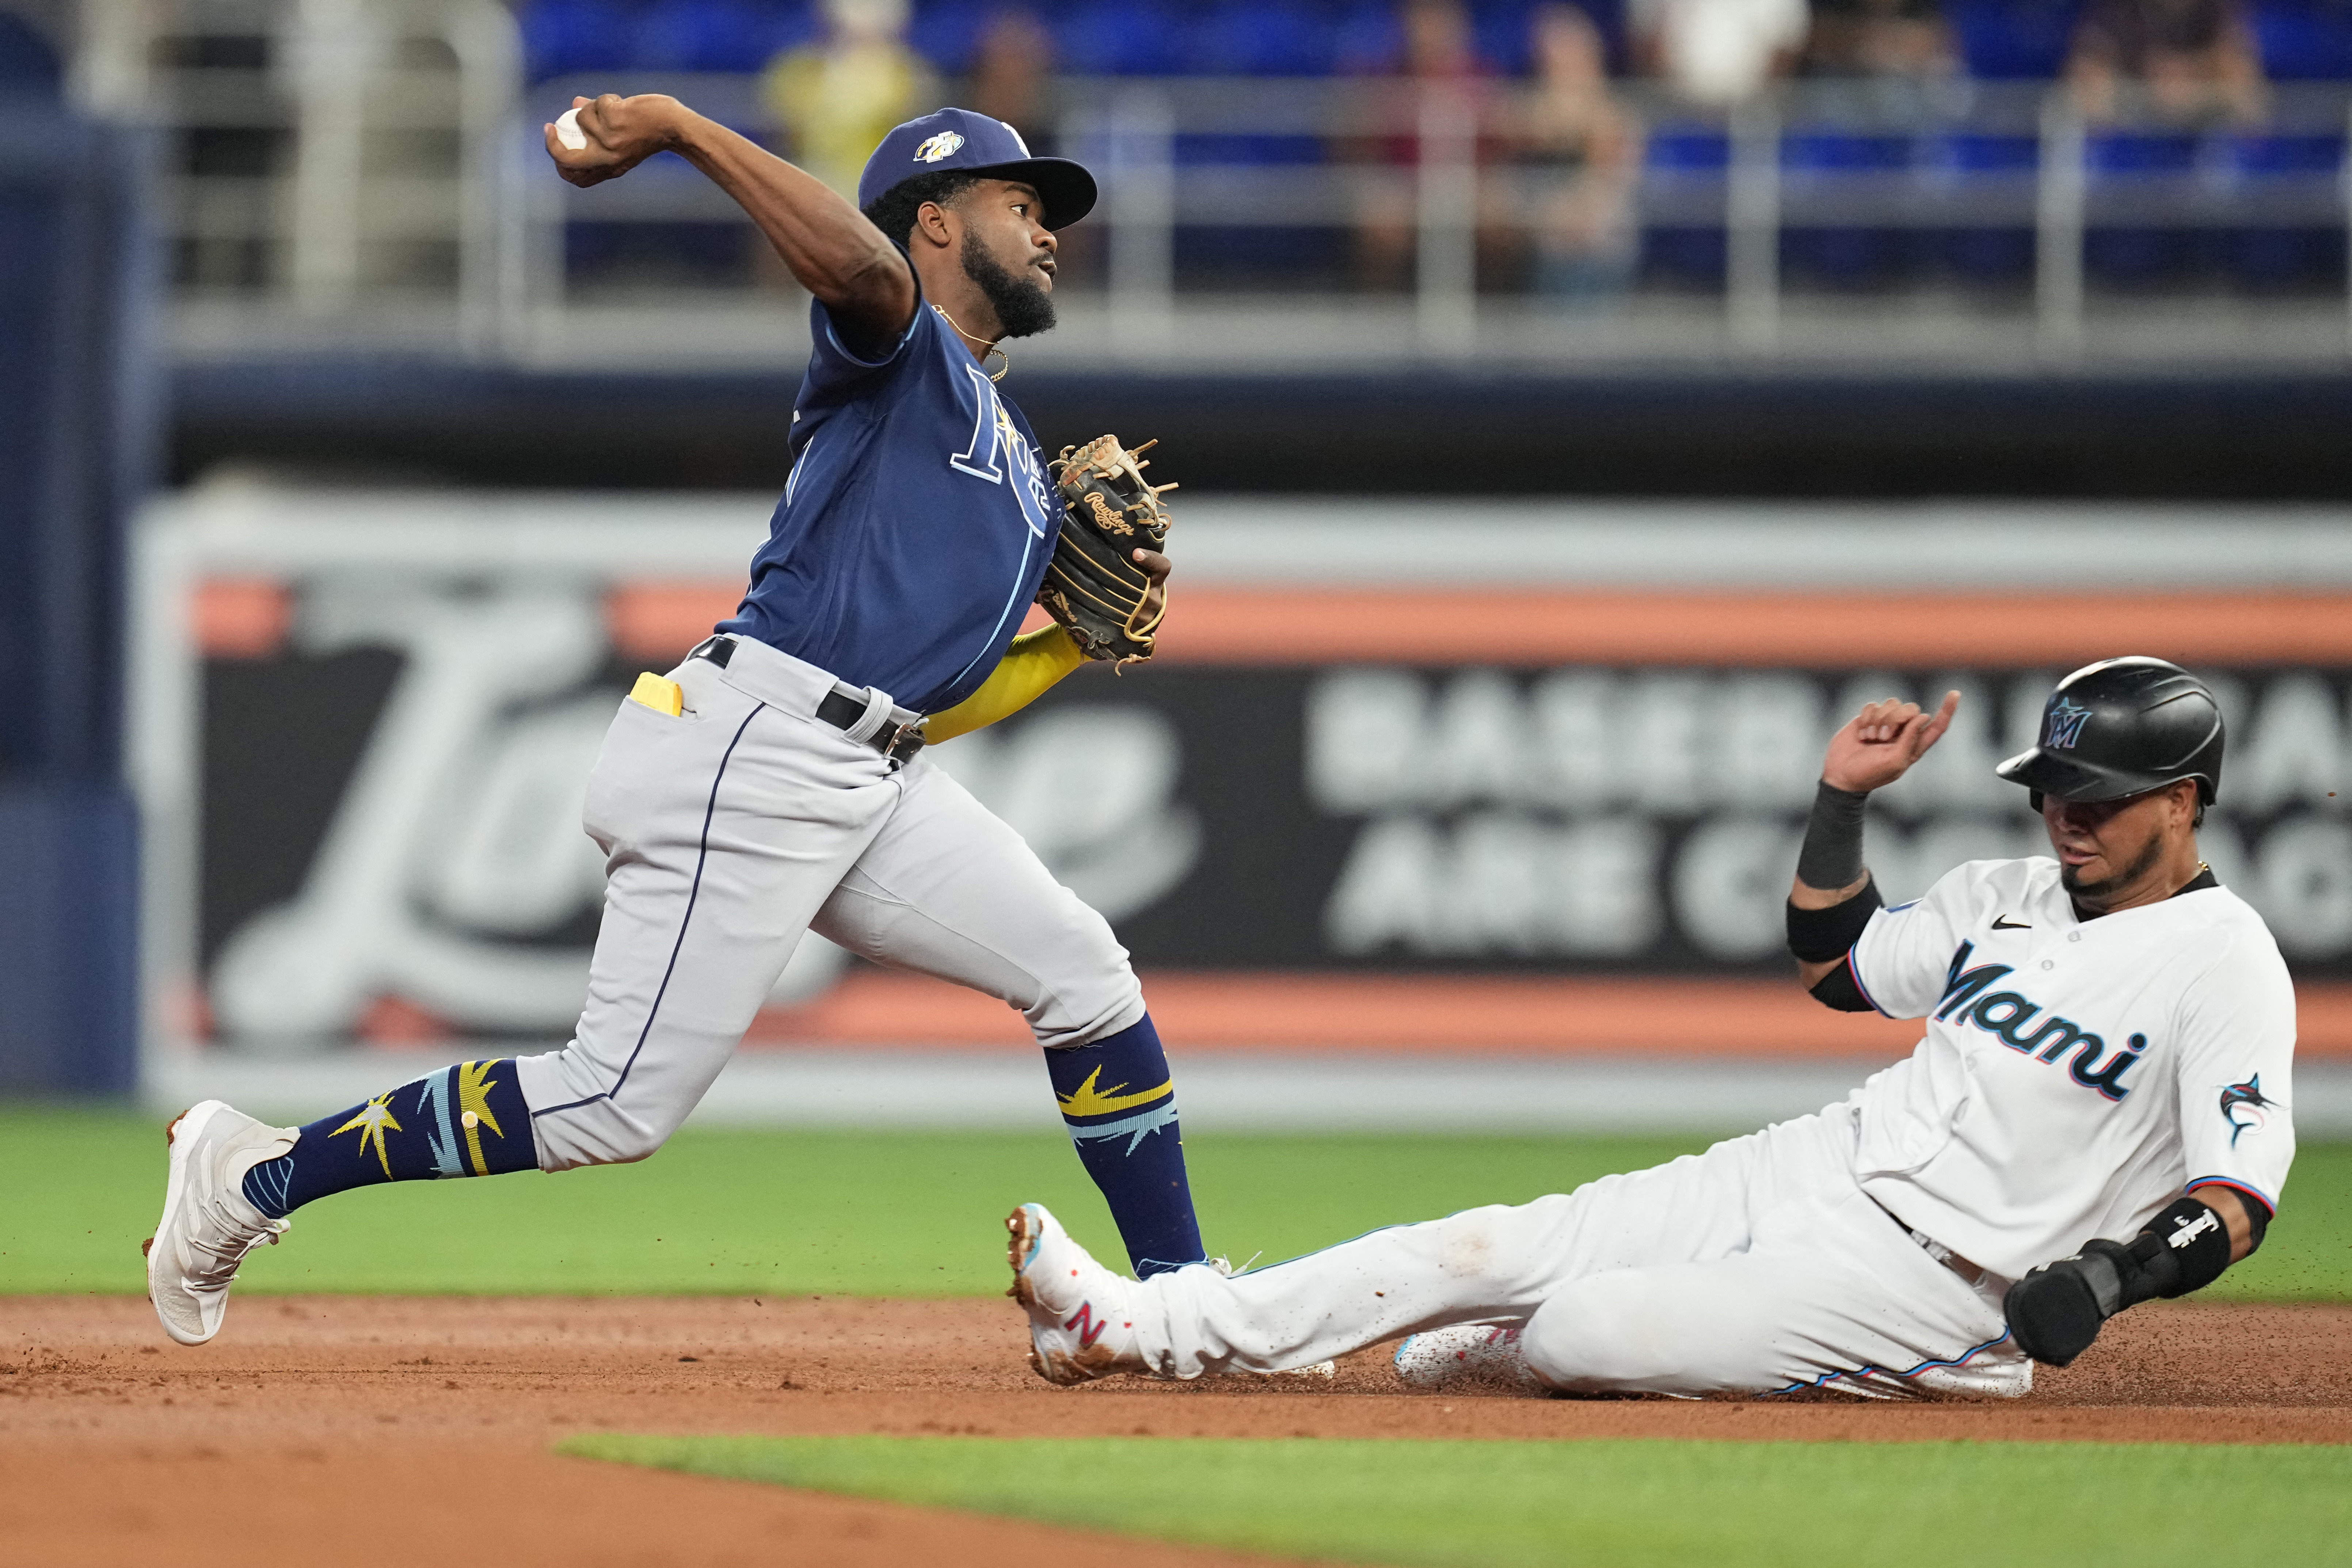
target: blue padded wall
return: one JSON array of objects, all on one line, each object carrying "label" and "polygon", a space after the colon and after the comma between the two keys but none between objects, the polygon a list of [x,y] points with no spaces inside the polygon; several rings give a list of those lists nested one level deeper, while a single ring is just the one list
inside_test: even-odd
[{"label": "blue padded wall", "polygon": [[0,90],[0,383],[8,389],[8,417],[0,420],[0,1092],[126,1092],[134,1085],[137,1031],[137,868],[135,813],[121,777],[126,522],[153,468],[157,382],[147,334],[154,270],[143,215],[148,146],[138,132],[89,123],[69,114],[36,74],[13,73]]}]

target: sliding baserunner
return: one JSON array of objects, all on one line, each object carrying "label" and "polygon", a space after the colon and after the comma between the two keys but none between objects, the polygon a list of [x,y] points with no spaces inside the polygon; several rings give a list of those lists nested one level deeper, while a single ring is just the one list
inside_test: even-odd
[{"label": "sliding baserunner", "polygon": [[1397,1370],[1415,1385],[1487,1377],[1570,1393],[1760,1394],[1823,1387],[1880,1396],[1927,1391],[2012,1396],[2030,1391],[2033,1361],[2063,1365],[2088,1348],[2105,1320],[2143,1300],[2196,1291],[2259,1245],[2292,1161],[2293,988],[2267,928],[2199,859],[2195,831],[2219,788],[2224,732],[2215,699],[2191,674],[2158,659],[2124,657],[2076,671],[2047,700],[2039,743],[1998,769],[2032,791],[2053,855],[1961,865],[1914,903],[1884,908],[1861,855],[1864,797],[1899,779],[1950,725],[1957,693],[1935,715],[1892,700],[1868,706],[1832,739],[1789,904],[1789,937],[1804,984],[1827,1006],[1927,1020],[1916,1051],[1829,1108],[1644,1172],[1609,1176],[1570,1193],[1391,1229],[1237,1279],[1193,1267],[1132,1282],[1099,1267],[1035,1204],[1011,1216],[1014,1293],[1028,1311],[1036,1368],[1055,1383],[1134,1371],[1171,1377],[1294,1367],[1405,1334]]}]

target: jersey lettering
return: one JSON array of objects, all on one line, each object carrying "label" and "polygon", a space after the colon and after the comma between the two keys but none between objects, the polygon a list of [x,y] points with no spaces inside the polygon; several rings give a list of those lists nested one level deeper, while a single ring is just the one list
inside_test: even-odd
[{"label": "jersey lettering", "polygon": [[1022,502],[1024,517],[1034,538],[1045,538],[1053,529],[1055,512],[1051,487],[1033,448],[1013,431],[1008,429],[1017,491]]},{"label": "jersey lettering", "polygon": [[2049,1065],[2073,1051],[2067,1073],[2077,1084],[2093,1089],[2112,1103],[2123,1100],[2131,1090],[2121,1082],[2123,1072],[2139,1059],[2147,1043],[2145,1034],[2133,1033],[2126,1046],[2101,1065],[2098,1059],[2107,1050],[2103,1038],[2056,1014],[2030,1028],[2043,1012],[2042,1007],[2016,990],[1989,990],[2013,967],[1994,963],[1962,971],[1974,945],[1964,941],[1955,953],[1942,1001],[1934,1016],[1939,1021],[1971,1025],[1993,1035],[2010,1048]]},{"label": "jersey lettering", "polygon": [[[996,458],[1003,439],[1003,423],[992,386],[976,365],[963,367],[975,384],[976,401],[975,422],[971,438],[965,450],[949,458],[951,468],[1000,486],[1004,476]],[[987,451],[982,450],[984,440]]]}]

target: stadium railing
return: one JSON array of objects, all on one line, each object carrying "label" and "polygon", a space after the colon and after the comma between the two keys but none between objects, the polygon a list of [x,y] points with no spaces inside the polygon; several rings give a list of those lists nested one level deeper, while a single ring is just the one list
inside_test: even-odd
[{"label": "stadium railing", "polygon": [[[1895,306],[1941,320],[1946,340],[1997,318],[2031,355],[2061,361],[2097,349],[2108,320],[2130,313],[2160,340],[2191,303],[2242,295],[2218,341],[2237,359],[2352,353],[2347,131],[2352,85],[2276,83],[2261,126],[2087,125],[2046,82],[1959,82],[1895,114],[1840,84],[1798,82],[1729,114],[1699,111],[1631,82],[1618,88],[1645,141],[1625,221],[1637,264],[1630,288],[1563,304],[1528,287],[1528,256],[1544,189],[1562,176],[1521,155],[1509,130],[1524,89],[1492,82],[1476,97],[1390,78],[1065,78],[1056,83],[1058,143],[1107,174],[1097,265],[1071,269],[1092,342],[1147,355],[1191,340],[1238,301],[1283,312],[1297,350],[1377,329],[1405,351],[1441,358],[1569,329],[1602,330],[1634,359],[1677,339],[1758,355],[1803,351],[1822,331]],[[774,313],[776,279],[755,265],[750,229],[726,196],[667,158],[591,193],[564,187],[540,164],[538,128],[580,92],[669,90],[748,133],[778,139],[752,74],[614,70],[523,84],[513,21],[488,0],[305,0],[270,12],[194,0],[175,21],[153,96],[183,149],[167,221],[178,255],[183,342],[223,351],[291,335],[314,343],[392,331],[478,358],[532,358],[568,336],[583,308],[635,311],[644,353],[663,354],[662,314]],[[1360,289],[1360,235],[1382,213],[1409,230],[1395,289]],[[1846,331],[1843,351],[1898,355],[1906,339]]]}]

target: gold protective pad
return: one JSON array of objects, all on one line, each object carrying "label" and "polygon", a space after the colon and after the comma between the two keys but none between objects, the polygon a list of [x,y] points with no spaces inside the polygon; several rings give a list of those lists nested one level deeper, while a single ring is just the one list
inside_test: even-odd
[{"label": "gold protective pad", "polygon": [[677,717],[683,713],[682,691],[678,683],[649,672],[639,674],[629,699],[666,715]]}]

